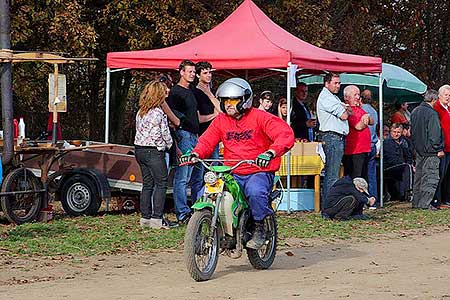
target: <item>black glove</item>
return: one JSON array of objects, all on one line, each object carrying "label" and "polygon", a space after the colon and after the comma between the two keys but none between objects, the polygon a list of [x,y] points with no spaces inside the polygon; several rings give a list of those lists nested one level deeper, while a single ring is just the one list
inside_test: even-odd
[{"label": "black glove", "polygon": [[184,153],[180,158],[180,163],[188,163],[192,161],[192,159],[197,158],[199,158],[199,155],[197,153],[188,151],[185,155]]},{"label": "black glove", "polygon": [[270,151],[268,150],[258,155],[256,159],[256,165],[257,165],[264,168],[268,166],[270,162],[275,156],[272,151]]}]

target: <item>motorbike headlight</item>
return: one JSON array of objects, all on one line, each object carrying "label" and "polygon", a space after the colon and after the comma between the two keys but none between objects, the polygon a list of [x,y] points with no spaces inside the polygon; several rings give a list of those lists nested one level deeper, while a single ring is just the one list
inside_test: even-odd
[{"label": "motorbike headlight", "polygon": [[213,185],[216,183],[217,179],[217,175],[213,172],[206,172],[204,176],[204,181],[206,184]]}]

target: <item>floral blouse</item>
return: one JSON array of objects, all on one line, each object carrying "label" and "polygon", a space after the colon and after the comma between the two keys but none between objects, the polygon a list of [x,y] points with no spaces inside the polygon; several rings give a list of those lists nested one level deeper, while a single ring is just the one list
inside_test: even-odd
[{"label": "floral blouse", "polygon": [[136,116],[136,132],[134,144],[141,146],[149,146],[156,147],[160,151],[168,150],[172,145],[173,141],[170,133],[166,114],[163,111],[160,107],[158,107],[149,110],[145,115],[141,117],[138,112]]}]

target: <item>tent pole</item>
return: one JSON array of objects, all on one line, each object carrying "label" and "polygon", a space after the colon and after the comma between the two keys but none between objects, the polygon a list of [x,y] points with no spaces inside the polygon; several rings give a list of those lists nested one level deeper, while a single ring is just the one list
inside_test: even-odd
[{"label": "tent pole", "polygon": [[[290,126],[291,118],[291,87],[290,83],[291,71],[290,65],[291,67],[291,62],[288,63],[286,78],[287,80],[287,89],[286,93],[287,97],[287,122]],[[291,180],[291,151],[289,151],[286,156],[287,162],[287,212],[291,212],[290,200]]]},{"label": "tent pole", "polygon": [[109,128],[110,100],[110,77],[111,71],[109,67],[106,70],[106,92],[105,90],[106,98],[105,117],[105,143],[108,143],[109,141]]},{"label": "tent pole", "polygon": [[380,161],[379,165],[380,183],[380,190],[379,201],[380,207],[383,207],[383,192],[384,194],[383,188],[384,178],[383,165],[384,161],[383,154],[383,84],[382,73],[379,73],[379,124],[380,124],[379,128],[380,150]]}]

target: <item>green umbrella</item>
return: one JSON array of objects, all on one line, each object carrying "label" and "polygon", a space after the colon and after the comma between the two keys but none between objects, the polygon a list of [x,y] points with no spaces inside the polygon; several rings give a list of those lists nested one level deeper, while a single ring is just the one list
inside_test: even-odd
[{"label": "green umbrella", "polygon": [[[383,96],[384,102],[421,102],[423,99],[421,95],[427,90],[427,86],[415,76],[403,68],[387,63],[382,63]],[[367,89],[371,90],[376,98],[378,97],[379,78],[377,74],[350,74],[345,73],[340,74],[341,84],[346,85],[353,84],[358,86],[362,89]],[[298,80],[307,84],[308,85],[323,85],[323,75],[301,75]]]}]

